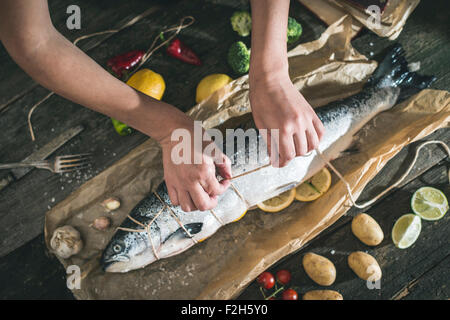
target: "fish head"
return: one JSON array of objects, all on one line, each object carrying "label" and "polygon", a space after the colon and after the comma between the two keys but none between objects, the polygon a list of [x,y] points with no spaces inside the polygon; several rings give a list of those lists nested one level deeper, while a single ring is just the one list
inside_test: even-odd
[{"label": "fish head", "polygon": [[144,267],[150,263],[154,262],[156,258],[153,253],[151,247],[148,246],[147,236],[145,232],[139,233],[127,232],[119,230],[115,237],[114,237],[105,249],[101,258],[101,264],[105,272],[126,272]]}]

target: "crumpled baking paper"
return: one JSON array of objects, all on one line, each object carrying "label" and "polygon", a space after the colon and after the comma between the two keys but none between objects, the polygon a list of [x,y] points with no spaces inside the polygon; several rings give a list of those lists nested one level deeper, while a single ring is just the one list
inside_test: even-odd
[{"label": "crumpled baking paper", "polygon": [[353,19],[352,24],[352,36],[356,35],[364,26],[381,37],[387,37],[391,40],[395,40],[401,32],[408,18],[421,0],[388,0],[387,4],[381,14],[380,25],[374,24],[373,13],[367,12],[366,9],[346,0],[298,0],[308,8],[323,21],[329,25],[340,19],[346,15],[351,15]]}]

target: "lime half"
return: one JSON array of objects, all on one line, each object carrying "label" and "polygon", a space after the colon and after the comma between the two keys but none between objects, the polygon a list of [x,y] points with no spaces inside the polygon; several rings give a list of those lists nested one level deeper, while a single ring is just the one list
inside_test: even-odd
[{"label": "lime half", "polygon": [[419,216],[412,214],[405,214],[398,219],[394,225],[392,232],[392,239],[397,248],[405,249],[411,246],[417,239],[421,231],[421,220]]},{"label": "lime half", "polygon": [[445,214],[448,211],[449,207],[447,199],[443,192],[435,188],[429,187],[422,187],[415,192],[413,196],[411,202],[412,211],[425,220],[432,221],[441,219]]}]

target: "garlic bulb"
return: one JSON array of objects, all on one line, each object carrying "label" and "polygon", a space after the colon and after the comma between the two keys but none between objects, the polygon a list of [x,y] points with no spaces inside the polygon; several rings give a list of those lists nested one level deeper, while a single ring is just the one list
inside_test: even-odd
[{"label": "garlic bulb", "polygon": [[83,243],[80,236],[80,234],[74,227],[67,225],[66,226],[60,227],[55,230],[50,241],[50,245],[54,252],[61,258],[66,259],[80,252],[83,247]]}]

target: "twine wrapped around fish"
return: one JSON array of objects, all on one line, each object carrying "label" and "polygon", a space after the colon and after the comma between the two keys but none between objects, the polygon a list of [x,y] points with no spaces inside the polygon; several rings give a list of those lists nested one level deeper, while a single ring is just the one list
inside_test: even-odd
[{"label": "twine wrapped around fish", "polygon": [[[153,223],[162,212],[167,208],[170,214],[176,221],[190,239],[197,245],[198,241],[194,239],[193,235],[189,232],[176,215],[169,204],[162,200],[158,193],[155,191],[153,193],[163,206],[161,210],[156,214],[150,222],[146,225],[138,221],[129,215],[126,216],[132,221],[144,229],[134,229],[121,227],[117,227],[116,230],[119,230],[138,233],[145,232],[147,233],[153,253],[156,259],[160,260],[154,245],[150,232],[150,228]],[[270,165],[271,164],[267,164],[263,166],[236,176],[231,178],[230,181],[237,178],[254,172]],[[243,202],[248,203],[246,200],[234,185],[231,183],[230,185],[237,195]],[[223,227],[225,224],[214,211],[213,209],[209,210],[209,211],[213,216]]]},{"label": "twine wrapped around fish", "polygon": [[[133,71],[128,74],[128,78],[140,69],[145,62],[151,57],[153,53],[174,39],[179,34],[181,30],[190,26],[195,22],[195,18],[191,16],[184,16],[177,25],[164,30],[157,35],[137,66],[135,67]],[[114,34],[119,32],[128,27],[133,25],[154,11],[150,9],[137,16],[120,28],[102,31],[82,36],[74,40],[72,44],[77,45],[80,41],[107,34]],[[51,92],[42,99],[32,106],[28,114],[28,125],[30,134],[32,141],[35,141],[35,136],[31,120],[31,117],[36,108],[56,93]],[[167,33],[173,33],[159,44],[156,45],[161,36]]]},{"label": "twine wrapped around fish", "polygon": [[[450,149],[447,144],[440,140],[432,140],[421,143],[416,149],[414,158],[406,171],[397,181],[373,198],[361,204],[358,204],[349,183],[330,161],[329,162],[319,149],[315,150],[320,158],[324,161],[325,165],[331,169],[345,185],[348,193],[351,204],[357,208],[363,209],[373,204],[390,191],[396,187],[406,178],[413,168],[423,147],[432,144],[438,144],[442,146],[447,154],[450,158]],[[172,210],[171,206],[161,199],[157,192],[152,192],[163,205],[162,209],[156,214],[150,222],[146,225],[138,221],[129,215],[126,216],[136,224],[144,228],[142,229],[134,229],[121,227],[117,227],[116,230],[140,233],[141,232],[146,232],[148,236],[153,253],[158,261],[160,260],[152,239],[150,231],[150,227],[160,214],[167,208],[172,216],[190,239],[196,244],[198,243]],[[270,166],[270,163],[235,176],[228,180],[233,180],[245,176]],[[248,204],[248,202],[242,195],[236,187],[231,182],[230,186],[242,201]],[[208,210],[223,227],[225,225],[221,219],[216,215],[213,209]]]}]

